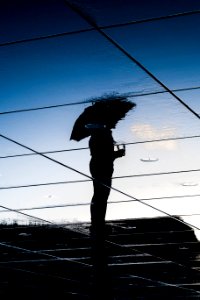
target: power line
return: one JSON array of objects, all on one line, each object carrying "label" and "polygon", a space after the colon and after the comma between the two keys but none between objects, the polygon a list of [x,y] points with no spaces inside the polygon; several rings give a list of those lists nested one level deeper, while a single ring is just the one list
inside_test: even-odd
[{"label": "power line", "polygon": [[0,190],[14,189],[23,188],[27,188],[43,186],[56,185],[65,184],[82,183],[89,182],[93,179],[85,179],[83,180],[78,180],[64,181],[56,182],[42,183],[36,184],[20,185],[12,186],[0,187]]},{"label": "power line", "polygon": [[[200,135],[194,135],[192,136],[176,137],[157,139],[147,140],[143,141],[131,142],[123,143],[123,145],[125,145],[127,146],[141,144],[159,142],[168,141],[181,140],[197,138],[200,138]],[[86,150],[90,148],[88,147],[80,147],[78,148],[74,148],[57,150],[47,151],[41,152],[39,153],[46,154],[54,154],[67,152],[74,151]],[[33,156],[38,154],[35,153],[25,153],[21,154],[16,154],[12,155],[0,156],[0,159],[4,159],[20,157]],[[121,144],[117,144],[120,145],[122,145]]]},{"label": "power line", "polygon": [[182,214],[179,216],[183,217],[187,217],[198,216],[200,215],[200,213],[195,213],[191,214]]},{"label": "power line", "polygon": [[[38,154],[39,155],[51,161],[64,167],[81,175],[90,179],[97,181],[103,185],[107,187],[106,185],[92,177],[72,167],[54,159],[41,153],[40,153],[33,149],[8,137],[4,135],[0,134],[0,138],[1,137],[19,146]],[[129,198],[130,198],[134,199],[140,203],[153,209],[179,222],[192,227],[195,229],[200,230],[198,227],[178,219],[170,214],[149,204],[138,199],[118,189],[113,187],[109,187],[110,188],[115,191]]]},{"label": "power line", "polygon": [[168,175],[184,173],[195,172],[199,172],[200,170],[200,169],[192,169],[188,170],[183,170],[175,171],[163,172],[151,173],[147,173],[131,175],[118,176],[114,176],[113,179],[118,179],[129,178],[138,177],[155,176]]},{"label": "power line", "polygon": [[124,48],[118,43],[109,35],[96,24],[93,19],[83,12],[80,8],[66,0],[64,0],[64,1],[68,7],[69,7],[81,17],[90,25],[102,36],[124,55],[132,62],[135,64],[149,76],[163,88],[174,98],[180,103],[188,110],[199,119],[200,119],[200,115],[196,112],[179,97],[170,89],[158,78],[148,69],[140,62],[134,57]]},{"label": "power line", "polygon": [[[88,104],[96,101],[94,100],[87,100],[83,101],[73,102],[54,105],[44,106],[32,108],[27,108],[12,110],[0,112],[0,115],[3,115],[17,113],[21,113],[35,111],[48,109],[52,109],[70,106]],[[127,97],[132,98],[143,97],[148,96],[167,93],[169,92],[165,90],[161,91],[157,91],[140,93],[135,93],[131,92],[127,93],[124,93],[121,95]],[[199,90],[200,88],[200,86],[193,86],[195,87],[190,87],[174,89],[170,90],[173,92],[181,92],[195,90]]]},{"label": "power line", "polygon": [[[65,149],[59,150],[49,151],[41,152],[39,153],[46,154],[54,154],[66,152],[77,151],[83,150],[87,150],[89,148],[87,147],[79,147],[81,148],[77,148]],[[0,156],[0,159],[4,159],[11,158],[22,157],[31,156],[38,155],[34,153],[24,153],[22,154],[8,155],[4,156]],[[200,137],[199,135],[198,137]]]},{"label": "power line", "polygon": [[[89,206],[90,204],[90,202],[83,202],[81,203],[73,203],[61,204],[51,205],[41,206],[31,207],[27,207],[16,209],[14,210],[17,212],[25,211],[38,210],[46,209],[59,208],[69,207],[84,206]],[[168,196],[156,197],[144,198],[140,198],[141,201],[148,201],[170,199],[174,199],[191,198],[200,197],[200,194],[186,195],[178,195]],[[108,201],[108,205],[114,204],[127,203],[135,202],[137,200],[133,199],[128,199],[130,200],[122,200],[112,201]],[[0,214],[2,212],[7,212],[7,209],[3,209],[5,210],[0,210]],[[196,214],[189,214],[189,216],[194,215]],[[181,216],[183,216],[182,214]]]},{"label": "power line", "polygon": [[[126,26],[134,25],[138,24],[151,22],[164,20],[194,15],[200,13],[200,10],[194,10],[192,11],[188,11],[180,13],[172,14],[164,16],[148,18],[147,19],[135,20],[127,22],[103,26],[99,26],[99,28],[103,30],[106,29],[118,28]],[[0,43],[0,47],[10,46],[13,45],[20,44],[37,41],[50,39],[55,38],[57,38],[70,35],[79,34],[95,31],[96,30],[92,27],[93,28],[87,28],[78,30],[70,31],[54,34],[47,35],[43,36],[35,37],[24,39],[11,41]]]},{"label": "power line", "polygon": [[193,15],[198,14],[200,13],[200,10],[192,10],[194,11],[189,11],[173,14],[168,15],[164,16],[155,17],[144,19],[136,20],[128,22],[115,24],[104,26],[99,26],[99,28],[103,30],[106,29],[116,28],[121,27],[133,25],[150,22],[159,21],[169,19],[176,18]]},{"label": "power line", "polygon": [[[61,181],[54,182],[40,183],[23,185],[9,186],[0,187],[0,190],[14,189],[23,188],[37,187],[42,186],[55,185],[66,184],[83,183],[87,182],[92,181],[92,177],[90,177],[90,179],[77,180]],[[140,177],[154,176],[169,175],[185,173],[196,172],[200,172],[200,169],[191,169],[189,170],[170,171],[166,172],[148,173],[136,174],[130,175],[116,176],[112,177],[113,180],[118,179],[122,179]]]},{"label": "power line", "polygon": [[23,109],[15,110],[0,112],[0,115],[2,115],[14,113],[18,113],[34,111],[48,109],[64,107],[68,106],[79,105],[90,103],[92,103],[92,101],[90,100],[86,101],[74,102],[68,103],[55,105],[45,106],[40,107]]}]

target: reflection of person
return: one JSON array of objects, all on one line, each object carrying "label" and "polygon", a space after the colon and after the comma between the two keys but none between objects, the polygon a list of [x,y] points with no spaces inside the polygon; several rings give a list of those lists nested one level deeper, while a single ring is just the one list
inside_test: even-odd
[{"label": "reflection of person", "polygon": [[91,129],[91,136],[89,141],[89,145],[91,157],[90,164],[90,171],[93,178],[93,195],[90,208],[91,210],[91,224],[92,248],[92,255],[94,270],[94,294],[92,299],[112,299],[112,287],[111,280],[107,266],[107,257],[104,243],[105,239],[105,219],[107,204],[107,200],[109,196],[112,180],[112,176],[114,169],[114,160],[125,155],[125,149],[114,150],[115,143],[113,139],[111,130],[114,126],[110,125],[90,124],[92,125],[87,127]]},{"label": "reflection of person", "polygon": [[114,168],[114,160],[125,155],[125,150],[123,149],[114,150],[115,141],[113,140],[111,128],[114,128],[111,124],[106,126],[97,124],[99,125],[93,127],[91,130],[91,137],[89,141],[90,155],[91,153],[90,170],[91,174],[94,179],[93,184],[94,193],[91,202],[91,224],[95,232],[103,231],[104,227],[105,219],[107,204],[107,200],[110,193],[110,189],[112,181],[112,176]]}]

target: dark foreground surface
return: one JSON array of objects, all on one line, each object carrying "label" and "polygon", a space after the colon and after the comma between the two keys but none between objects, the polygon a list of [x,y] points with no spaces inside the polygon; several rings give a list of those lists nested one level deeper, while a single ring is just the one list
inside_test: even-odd
[{"label": "dark foreground surface", "polygon": [[[99,299],[106,300],[112,299],[121,300],[144,299],[200,299],[200,243],[196,238],[192,229],[181,223],[169,218],[154,218],[156,219],[122,220],[107,222],[107,238],[106,246],[108,267],[106,271],[98,280],[99,291],[93,287],[93,269],[91,259],[91,241],[89,233],[89,224],[68,225],[64,228],[42,225],[27,226],[11,225],[0,225],[0,297],[24,299],[67,299],[72,300]],[[108,286],[112,290],[113,298],[108,295]]]}]

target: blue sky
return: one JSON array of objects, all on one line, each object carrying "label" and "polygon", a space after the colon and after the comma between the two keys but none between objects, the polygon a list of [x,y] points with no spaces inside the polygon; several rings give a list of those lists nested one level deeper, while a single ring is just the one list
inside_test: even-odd
[{"label": "blue sky", "polygon": [[[119,123],[113,133],[115,140],[121,143],[135,143],[155,139],[161,139],[199,135],[199,120],[168,93],[134,97],[139,93],[149,93],[164,90],[152,79],[97,32],[90,31],[52,38],[13,44],[2,44],[14,41],[71,31],[92,28],[82,18],[65,6],[63,1],[29,1],[29,5],[24,1],[19,1],[18,5],[11,1],[1,5],[1,43],[0,51],[1,67],[0,112],[20,109],[83,102],[110,92],[130,94],[130,99],[138,105],[125,119]],[[113,187],[139,199],[162,197],[193,195],[193,197],[153,200],[149,203],[172,214],[200,213],[199,206],[199,171],[165,175],[140,176],[147,173],[174,172],[200,169],[199,146],[199,138],[126,145],[126,157],[116,161],[114,177],[122,176],[127,178],[113,179]],[[110,36],[171,89],[191,88],[200,86],[199,53],[200,14],[186,16],[107,29],[104,30]],[[92,195],[92,182],[70,183],[31,187],[4,189],[8,187],[45,183],[52,183],[86,179],[85,177],[38,156],[27,156],[0,159],[0,205],[15,209],[62,204],[89,203]],[[0,115],[0,133],[40,152],[88,147],[88,138],[78,143],[69,139],[74,121],[88,104],[79,104],[34,111]],[[79,1],[83,9],[93,16],[99,26],[108,25],[185,12],[200,9],[199,1],[164,1],[129,1],[87,1]],[[72,207],[32,210],[27,213],[55,222],[82,221],[89,221],[89,205]],[[108,204],[107,219],[150,217],[160,215],[156,211],[134,201],[130,203]],[[89,175],[89,149],[50,154],[51,157],[84,173]],[[176,92],[190,107],[200,114],[199,89]],[[0,138],[0,157],[30,152],[2,138]],[[27,219],[19,214],[3,212],[0,220]],[[109,201],[129,200],[119,193],[112,190]],[[141,158],[158,158],[156,162],[143,162]],[[194,217],[189,216],[187,221],[196,222]],[[139,175],[135,177],[125,177]]]}]

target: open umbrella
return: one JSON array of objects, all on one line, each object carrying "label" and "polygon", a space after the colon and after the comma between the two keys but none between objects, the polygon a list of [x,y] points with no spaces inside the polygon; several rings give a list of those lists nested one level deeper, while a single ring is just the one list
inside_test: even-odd
[{"label": "open umbrella", "polygon": [[128,100],[126,97],[113,96],[111,97],[104,98],[96,100],[94,104],[86,108],[83,112],[77,119],[74,124],[71,135],[70,139],[74,140],[79,141],[91,135],[91,127],[96,128],[106,126],[110,126],[110,128],[114,128],[118,122],[123,119],[130,110],[136,106],[136,104]]}]

